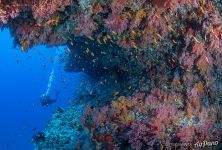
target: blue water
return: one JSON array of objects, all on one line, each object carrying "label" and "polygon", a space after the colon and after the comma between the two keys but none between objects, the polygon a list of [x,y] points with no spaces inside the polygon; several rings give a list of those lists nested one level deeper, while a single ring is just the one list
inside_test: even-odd
[{"label": "blue water", "polygon": [[[32,141],[32,136],[42,130],[50,118],[52,112],[58,107],[67,107],[73,100],[74,91],[79,85],[84,76],[82,73],[65,73],[63,70],[63,65],[60,61],[56,61],[56,65],[54,60],[56,49],[65,52],[65,47],[57,47],[47,48],[44,46],[33,47],[29,52],[23,52],[17,48],[13,48],[13,40],[10,35],[9,31],[6,29],[0,33],[0,107],[0,150],[30,150],[34,149]],[[55,76],[51,85],[49,95],[54,95],[59,92],[59,98],[57,102],[46,108],[40,105],[39,97],[47,90],[47,86],[50,73],[54,67],[55,71]]]}]

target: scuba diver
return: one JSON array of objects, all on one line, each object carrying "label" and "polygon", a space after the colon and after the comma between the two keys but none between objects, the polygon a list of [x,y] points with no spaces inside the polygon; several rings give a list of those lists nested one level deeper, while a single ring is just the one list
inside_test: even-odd
[{"label": "scuba diver", "polygon": [[57,101],[52,99],[47,95],[43,95],[40,97],[41,105],[42,107],[46,106],[46,107],[50,105],[51,105],[51,104],[56,102]]},{"label": "scuba diver", "polygon": [[49,94],[52,86],[52,84],[55,78],[55,74],[56,66],[58,62],[61,51],[60,53],[59,50],[56,50],[56,53],[55,53],[53,66],[51,72],[49,76],[48,82],[47,89],[45,93],[41,95],[40,100],[42,108],[43,107],[45,106],[46,107],[56,102],[58,98],[58,96],[60,92],[60,91],[57,92],[55,96],[55,99],[54,99],[48,95],[51,95]]},{"label": "scuba diver", "polygon": [[52,104],[53,102],[54,104],[57,100],[57,96],[56,99],[52,99],[49,95],[49,92],[51,88],[54,77],[54,68],[53,68],[50,74],[48,84],[47,91],[43,94],[42,95],[40,98],[41,106],[44,106],[42,107],[46,106],[46,107]]},{"label": "scuba diver", "polygon": [[56,102],[58,98],[59,92],[57,92],[56,97],[55,99],[50,98],[50,96],[43,94],[40,98],[41,105],[42,107],[46,107]]}]

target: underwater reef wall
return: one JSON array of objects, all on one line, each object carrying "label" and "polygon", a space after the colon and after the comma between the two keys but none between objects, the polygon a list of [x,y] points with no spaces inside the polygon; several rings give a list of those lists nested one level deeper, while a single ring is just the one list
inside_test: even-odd
[{"label": "underwater reef wall", "polygon": [[[147,149],[158,149],[169,148],[188,149],[197,148],[201,149],[203,145],[212,148],[221,143],[222,135],[222,44],[222,8],[220,0],[103,0],[36,0],[32,1],[2,0],[0,4],[0,23],[2,28],[9,27],[15,43],[25,51],[37,44],[44,44],[48,46],[57,45],[67,45],[67,50],[70,54],[65,70],[72,72],[85,72],[96,79],[92,82],[86,83],[78,90],[76,103],[70,108],[61,113],[60,117],[53,117],[43,133],[34,137],[34,141],[37,149]],[[77,125],[79,129],[81,125],[81,131],[77,131],[77,127],[70,127],[70,121],[72,117],[78,118]],[[83,113],[69,113],[81,104]],[[55,127],[57,121],[64,121],[64,126]],[[56,136],[57,145],[52,144]],[[83,138],[79,138],[76,144],[76,137],[80,137],[80,133]],[[67,131],[62,133],[59,131]]]}]

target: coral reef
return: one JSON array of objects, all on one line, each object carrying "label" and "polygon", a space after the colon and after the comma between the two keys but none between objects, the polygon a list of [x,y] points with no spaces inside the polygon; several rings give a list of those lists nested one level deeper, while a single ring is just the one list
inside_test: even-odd
[{"label": "coral reef", "polygon": [[82,131],[83,133],[83,129],[80,125],[79,127],[78,119],[81,115],[83,110],[83,106],[81,105],[76,106],[78,107],[72,108],[65,108],[67,109],[58,108],[53,114],[51,119],[47,125],[44,132],[42,132],[37,135],[33,136],[33,141],[35,144],[36,149],[63,149],[72,150],[77,141],[80,136],[83,136]]},{"label": "coral reef", "polygon": [[[73,148],[82,149],[159,149],[177,147],[183,149],[193,149],[196,143],[200,143],[204,141],[213,142],[221,142],[222,134],[221,110],[222,106],[222,80],[221,75],[222,67],[222,13],[221,0],[151,0],[147,1],[143,0],[67,0],[63,1],[59,0],[35,0],[31,2],[25,0],[20,3],[16,0],[11,1],[3,0],[0,4],[0,17],[1,27],[8,27],[15,40],[15,44],[26,50],[37,44],[54,45],[68,45],[69,58],[65,70],[72,72],[85,72],[95,79],[84,84],[76,93],[76,102],[67,112],[75,109],[81,103],[86,111],[82,114],[63,113],[62,118],[53,118],[44,132],[34,138],[37,149],[52,144],[50,148],[64,147],[68,143],[63,141],[65,138],[72,139],[78,135],[71,134],[77,130],[69,127],[71,117],[81,118],[77,124],[84,129],[84,133],[76,133],[88,137],[79,139],[77,144],[71,143],[76,140],[69,140]],[[64,117],[64,126],[58,129],[57,125]],[[55,135],[58,145],[52,145]],[[56,132],[59,131],[70,131],[70,134]]]},{"label": "coral reef", "polygon": [[[193,145],[199,141],[205,141],[203,140],[215,141],[221,138],[221,121],[218,122],[217,118],[217,114],[220,110],[215,108],[207,109],[202,105],[200,109],[195,109],[194,105],[189,104],[189,110],[183,112],[183,104],[176,105],[175,100],[179,95],[175,93],[167,93],[162,90],[154,88],[150,96],[143,93],[138,93],[133,96],[128,98],[124,97],[119,97],[117,101],[114,101],[110,107],[106,106],[101,108],[96,108],[92,109],[88,108],[85,111],[83,119],[83,123],[91,133],[91,137],[94,141],[96,146],[100,149],[120,149],[125,148],[130,149],[131,146],[134,149],[147,149],[153,147],[160,149],[160,147],[170,148],[171,149],[176,146],[179,148],[187,148],[185,149],[193,148]],[[180,143],[187,143],[190,145],[181,146]],[[109,135],[109,140],[108,144],[105,136]]]}]

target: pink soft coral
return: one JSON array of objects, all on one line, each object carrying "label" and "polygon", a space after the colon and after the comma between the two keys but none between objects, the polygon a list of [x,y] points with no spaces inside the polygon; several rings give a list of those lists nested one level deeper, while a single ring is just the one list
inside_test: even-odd
[{"label": "pink soft coral", "polygon": [[33,15],[35,19],[40,18],[47,18],[51,15],[55,13],[55,12],[59,10],[63,11],[65,8],[67,6],[71,4],[72,4],[72,0],[40,0],[39,2],[34,4],[32,7]]},{"label": "pink soft coral", "polygon": [[123,9],[127,3],[129,1],[125,0],[112,0],[111,5],[112,14],[119,14]]},{"label": "pink soft coral", "polygon": [[92,18],[88,15],[82,14],[82,16],[81,14],[77,20],[78,20],[78,24],[77,27],[74,32],[78,35],[81,36],[92,36],[93,32],[94,31],[98,28],[97,27],[95,23]]},{"label": "pink soft coral", "polygon": [[197,4],[196,0],[152,0],[152,4],[160,8],[166,9],[170,9],[175,11],[179,6],[184,6],[185,4],[189,6],[197,6]]},{"label": "pink soft coral", "polygon": [[179,130],[177,133],[177,135],[181,141],[185,142],[189,142],[193,141],[193,139],[195,136],[195,128],[192,126],[186,126],[180,129]]},{"label": "pink soft coral", "polygon": [[108,19],[105,20],[105,26],[112,31],[119,33],[121,33],[125,30],[127,29],[128,25],[129,22],[127,18],[124,17],[119,15],[115,16],[111,15],[113,16],[109,16]]},{"label": "pink soft coral", "polygon": [[0,21],[4,23],[5,25],[11,17],[13,19],[16,18],[18,16],[21,11],[23,7],[23,6],[18,3],[16,1],[14,2],[9,6],[5,6],[4,8],[0,8]]},{"label": "pink soft coral", "polygon": [[154,134],[152,129],[148,122],[135,122],[130,126],[131,130],[128,133],[129,138],[129,142],[131,145],[131,147],[137,150],[141,149],[142,147],[146,145],[150,145],[154,144],[156,138],[154,138],[155,136],[155,134]]}]

